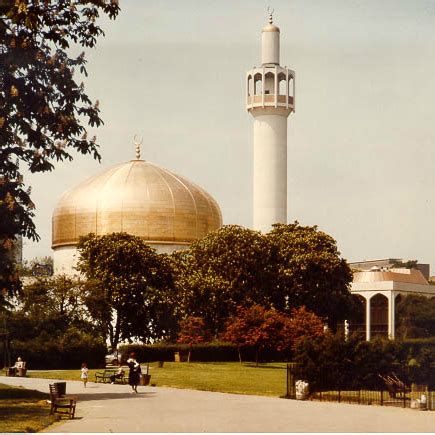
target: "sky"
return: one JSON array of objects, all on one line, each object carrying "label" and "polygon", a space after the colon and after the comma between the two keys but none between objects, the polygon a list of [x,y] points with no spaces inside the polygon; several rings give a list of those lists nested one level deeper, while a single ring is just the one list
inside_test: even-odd
[{"label": "sky", "polygon": [[[435,0],[268,0],[212,0],[157,1],[119,0],[121,11],[115,22],[103,17],[99,22],[106,33],[94,49],[85,50],[89,77],[81,78],[90,97],[99,100],[104,126],[88,132],[96,135],[101,146],[102,163],[75,154],[74,162],[58,164],[52,173],[26,174],[25,181],[32,186],[32,197],[37,206],[35,222],[41,239],[38,243],[24,241],[25,259],[51,254],[51,215],[62,192],[114,164],[134,159],[133,135],[143,136],[142,157],[187,178],[201,186],[215,198],[221,207],[224,223],[252,227],[253,119],[245,110],[245,72],[261,63],[260,29],[267,23],[267,5],[274,9],[274,23],[281,28],[281,64],[296,71],[296,110],[288,119],[288,221],[317,226],[335,238],[342,256],[349,261],[383,258],[415,259],[430,264],[435,276],[435,55]],[[72,54],[84,51],[73,47]]]}]

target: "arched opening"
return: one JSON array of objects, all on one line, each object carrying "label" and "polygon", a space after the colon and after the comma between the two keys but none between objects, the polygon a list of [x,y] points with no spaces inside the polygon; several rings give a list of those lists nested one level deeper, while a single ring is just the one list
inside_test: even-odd
[{"label": "arched opening", "polygon": [[275,93],[275,77],[273,73],[271,72],[269,72],[265,74],[265,78],[264,91],[265,95],[274,95]]},{"label": "arched opening", "polygon": [[249,75],[247,81],[247,90],[248,96],[252,96],[253,94],[253,80],[251,75]]},{"label": "arched opening", "polygon": [[254,77],[254,95],[262,95],[263,86],[262,81],[262,75],[260,74],[256,74]]},{"label": "arched opening", "polygon": [[294,96],[294,80],[292,76],[289,76],[288,87],[288,95],[292,100]]},{"label": "arched opening", "polygon": [[353,335],[357,334],[361,339],[364,339],[366,335],[366,300],[363,296],[356,294],[352,294],[351,298],[352,302],[351,318],[348,319],[349,327],[349,334]]},{"label": "arched opening", "polygon": [[370,299],[370,322],[371,338],[374,338],[375,336],[388,337],[388,298],[381,294],[377,294]]},{"label": "arched opening", "polygon": [[280,73],[278,76],[278,94],[281,95],[286,95],[286,77],[284,73]]}]

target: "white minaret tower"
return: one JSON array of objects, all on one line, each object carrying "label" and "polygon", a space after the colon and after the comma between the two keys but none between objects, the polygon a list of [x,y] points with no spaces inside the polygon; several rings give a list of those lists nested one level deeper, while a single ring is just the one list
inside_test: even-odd
[{"label": "white minaret tower", "polygon": [[280,29],[273,24],[272,11],[269,15],[269,23],[262,30],[262,65],[247,72],[247,98],[246,107],[254,118],[254,151],[253,192],[253,229],[265,232],[269,231],[274,223],[287,223],[287,118],[291,112],[295,110],[295,72],[279,65],[280,45]]}]

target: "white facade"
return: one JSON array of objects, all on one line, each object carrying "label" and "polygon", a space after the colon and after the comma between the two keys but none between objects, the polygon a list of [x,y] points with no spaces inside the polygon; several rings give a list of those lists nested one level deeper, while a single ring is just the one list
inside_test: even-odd
[{"label": "white facade", "polygon": [[[68,246],[63,246],[54,248],[53,251],[54,275],[60,274],[73,275],[79,274],[75,268],[78,258],[78,251],[76,245],[72,245]],[[148,245],[156,250],[158,254],[170,254],[176,251],[187,249],[190,244],[174,244],[170,243],[164,244],[155,244],[147,242]]]},{"label": "white facade", "polygon": [[262,30],[262,65],[247,72],[247,96],[246,107],[254,118],[254,149],[253,158],[254,162],[253,175],[253,229],[265,232],[269,231],[274,223],[287,223],[287,117],[295,108],[295,72],[279,65],[280,37],[280,29],[273,24],[271,15],[268,23]]}]

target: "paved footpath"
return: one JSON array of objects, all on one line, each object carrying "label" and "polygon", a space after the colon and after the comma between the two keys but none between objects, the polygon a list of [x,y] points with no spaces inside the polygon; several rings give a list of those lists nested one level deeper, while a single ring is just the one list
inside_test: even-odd
[{"label": "paved footpath", "polygon": [[[78,398],[75,420],[66,420],[49,427],[46,432],[76,433],[81,432],[435,432],[435,411],[420,411],[399,408],[288,400],[278,398],[197,391],[158,387],[139,387],[139,394],[132,394],[128,385],[117,385],[89,383],[86,389],[80,381],[67,381],[67,394],[75,394]],[[48,392],[49,379],[0,377],[0,383],[24,387]]]}]

